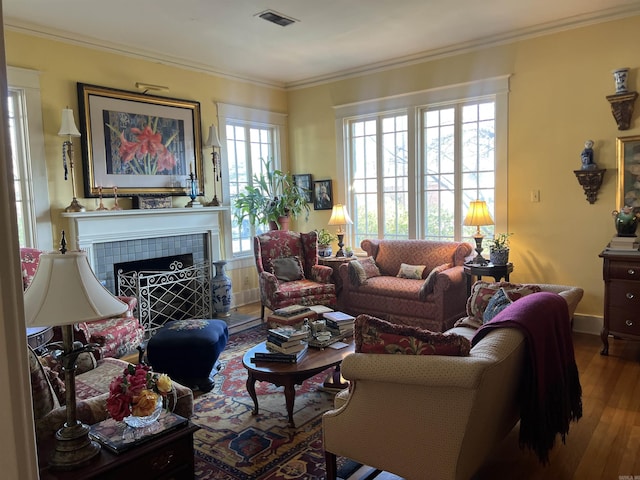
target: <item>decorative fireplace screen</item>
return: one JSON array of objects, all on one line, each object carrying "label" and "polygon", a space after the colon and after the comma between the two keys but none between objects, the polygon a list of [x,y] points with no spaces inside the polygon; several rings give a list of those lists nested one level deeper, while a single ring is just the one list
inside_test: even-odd
[{"label": "decorative fireplace screen", "polygon": [[170,270],[166,271],[138,271],[126,272],[118,271],[118,295],[137,297],[138,303],[136,313],[145,330],[146,337],[150,338],[166,321],[193,318],[211,318],[212,307],[210,286],[211,268],[208,263],[199,263],[183,268],[180,262],[174,262],[169,266]]}]

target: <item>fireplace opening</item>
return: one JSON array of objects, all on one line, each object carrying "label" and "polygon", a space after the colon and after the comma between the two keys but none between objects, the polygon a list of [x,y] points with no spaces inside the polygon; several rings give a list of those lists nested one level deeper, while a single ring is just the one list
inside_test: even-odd
[{"label": "fireplace opening", "polygon": [[150,338],[166,321],[193,318],[210,318],[211,306],[210,279],[210,266],[206,263],[194,264],[192,254],[183,254],[114,264],[114,270],[118,295],[137,297],[138,303],[136,313],[145,330],[146,336]]}]

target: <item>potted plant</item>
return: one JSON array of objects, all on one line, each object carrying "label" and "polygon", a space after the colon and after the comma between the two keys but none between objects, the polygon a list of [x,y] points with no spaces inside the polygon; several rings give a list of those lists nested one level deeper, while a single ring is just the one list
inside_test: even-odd
[{"label": "potted plant", "polygon": [[296,218],[303,214],[308,220],[309,208],[306,200],[307,196],[305,190],[294,182],[291,175],[280,170],[272,169],[272,162],[262,160],[264,168],[262,175],[254,174],[252,185],[247,185],[244,190],[237,195],[234,202],[235,210],[235,218],[239,224],[247,217],[252,225],[269,225],[273,229],[279,228],[284,230],[288,229],[289,218]]},{"label": "potted plant", "polygon": [[337,240],[337,236],[336,236],[327,230],[323,228],[318,231],[318,255],[321,257],[327,257],[331,256],[332,252],[331,243]]},{"label": "potted plant", "polygon": [[489,242],[490,262],[494,265],[507,265],[509,257],[509,237],[513,234],[509,233],[502,233],[494,235],[494,239]]}]

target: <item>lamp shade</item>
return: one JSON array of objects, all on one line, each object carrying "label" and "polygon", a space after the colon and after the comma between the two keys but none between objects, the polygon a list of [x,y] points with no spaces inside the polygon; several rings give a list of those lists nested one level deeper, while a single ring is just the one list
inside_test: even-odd
[{"label": "lamp shade", "polygon": [[206,147],[210,147],[221,148],[221,146],[217,132],[217,131],[214,125],[210,125],[209,130],[208,137],[204,145]]},{"label": "lamp shade", "polygon": [[26,326],[57,326],[68,325],[80,322],[88,322],[119,315],[127,311],[128,306],[110,293],[97,279],[88,261],[86,252],[76,251],[63,254],[54,252],[45,253],[40,256],[38,268],[32,282],[24,294]]},{"label": "lamp shade", "polygon": [[59,136],[67,136],[80,137],[81,135],[76,126],[72,109],[66,108],[62,110],[61,127],[58,133]]},{"label": "lamp shade", "polygon": [[469,209],[463,223],[466,226],[476,226],[493,225],[494,222],[488,210],[487,205],[485,201],[476,200],[471,202]]},{"label": "lamp shade", "polygon": [[345,206],[341,204],[335,204],[332,209],[332,213],[328,223],[328,225],[336,225],[340,226],[349,224],[353,223],[349,215]]}]

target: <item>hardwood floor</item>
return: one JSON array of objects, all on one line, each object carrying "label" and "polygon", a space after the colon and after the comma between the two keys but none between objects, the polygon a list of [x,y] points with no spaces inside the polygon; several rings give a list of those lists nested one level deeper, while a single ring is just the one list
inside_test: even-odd
[{"label": "hardwood floor", "polygon": [[518,425],[504,440],[477,474],[473,480],[516,479],[521,480],[546,479],[563,480],[640,480],[640,342],[610,339],[609,356],[601,356],[599,352],[602,346],[599,336],[573,333],[574,348],[582,385],[583,417],[576,423],[572,423],[564,446],[558,436],[557,443],[550,455],[550,464],[545,467],[541,466],[534,455],[528,451],[521,450],[518,445]]}]

